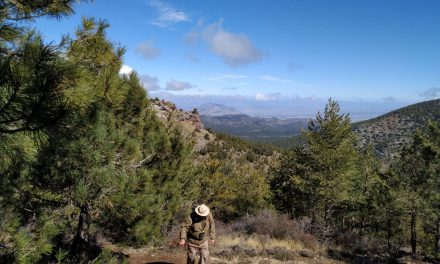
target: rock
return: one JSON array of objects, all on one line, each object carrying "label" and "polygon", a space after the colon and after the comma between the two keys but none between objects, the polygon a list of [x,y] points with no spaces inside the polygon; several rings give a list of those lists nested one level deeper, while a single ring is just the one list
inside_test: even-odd
[{"label": "rock", "polygon": [[315,257],[316,254],[311,250],[307,249],[301,249],[303,250],[299,250],[301,251],[299,252],[302,257],[312,258]]},{"label": "rock", "polygon": [[182,111],[176,108],[175,104],[171,102],[166,101],[162,100],[151,100],[150,106],[155,112],[157,117],[164,123],[168,125],[173,123],[175,124],[177,123],[182,129],[182,133],[189,139],[194,140],[193,151],[198,152],[205,148],[207,144],[216,137],[208,131],[204,129],[203,125],[201,121],[200,116],[198,112],[190,112]]},{"label": "rock", "polygon": [[413,261],[411,257],[409,256],[406,256],[399,258],[395,260],[395,263],[400,264],[408,264],[413,263]]},{"label": "rock", "polygon": [[235,254],[231,248],[227,248],[223,249],[217,252],[218,251],[212,252],[214,255],[220,256],[225,258],[229,258],[229,259],[233,257]]},{"label": "rock", "polygon": [[330,257],[337,260],[342,260],[343,258],[343,256],[340,251],[333,249],[328,249],[327,253],[329,257]]},{"label": "rock", "polygon": [[250,257],[254,257],[259,255],[259,254],[258,250],[257,250],[253,248],[248,248],[244,249],[245,254]]},{"label": "rock", "polygon": [[245,253],[245,252],[244,248],[243,248],[238,245],[234,245],[232,248],[232,250],[235,254],[240,255],[244,255]]},{"label": "rock", "polygon": [[292,250],[287,249],[282,247],[273,247],[275,248],[271,248],[266,251],[267,253],[268,254],[272,256],[276,259],[285,261],[286,260],[294,260],[297,256],[296,252]]}]

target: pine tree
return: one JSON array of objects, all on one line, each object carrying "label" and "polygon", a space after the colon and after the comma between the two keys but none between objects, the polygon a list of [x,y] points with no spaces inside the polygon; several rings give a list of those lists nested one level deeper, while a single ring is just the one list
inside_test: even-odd
[{"label": "pine tree", "polygon": [[[432,241],[428,244],[424,243],[424,251],[438,257],[439,252],[440,234],[439,214],[440,197],[438,194],[439,182],[440,140],[440,129],[438,124],[430,121],[427,125],[425,129],[417,131],[413,139],[413,143],[402,151],[402,157],[399,163],[399,174],[402,180],[400,187],[401,195],[401,200],[406,212],[410,217],[410,239],[413,257],[415,257],[418,251],[418,246],[423,240]],[[419,226],[423,225],[427,238],[422,239],[424,234]]]},{"label": "pine tree", "polygon": [[[92,256],[89,248],[98,233],[103,233],[117,241],[132,243],[146,243],[160,238],[162,228],[168,224],[172,216],[190,196],[184,194],[187,183],[187,173],[192,171],[189,165],[190,146],[185,140],[179,127],[172,123],[161,122],[150,107],[146,92],[135,73],[128,76],[119,76],[124,49],[115,47],[106,37],[107,22],[85,18],[74,39],[67,41],[67,46],[50,49],[37,37],[28,37],[28,48],[24,49],[30,61],[18,60],[14,62],[13,79],[5,78],[5,92],[0,98],[5,99],[3,107],[0,138],[1,146],[10,156],[0,158],[0,171],[6,176],[1,179],[0,209],[7,214],[0,214],[0,255],[21,263],[32,263],[38,261],[48,261],[52,258],[63,259],[69,258],[76,262],[84,261]],[[27,87],[41,88],[29,100],[20,88],[25,82]],[[16,81],[20,81],[17,92],[13,89]],[[23,133],[26,131],[35,131],[39,134]]]},{"label": "pine tree", "polygon": [[329,99],[323,114],[318,112],[316,119],[309,122],[307,131],[304,132],[307,144],[305,148],[299,148],[282,159],[280,167],[275,171],[271,186],[279,207],[295,216],[306,215],[312,217],[315,233],[323,241],[332,237],[336,234],[336,230],[346,230],[346,219],[352,205],[352,200],[356,186],[354,184],[359,176],[358,162],[359,158],[358,152],[355,147],[356,138],[350,124],[349,115],[339,114],[340,109],[337,102]]}]

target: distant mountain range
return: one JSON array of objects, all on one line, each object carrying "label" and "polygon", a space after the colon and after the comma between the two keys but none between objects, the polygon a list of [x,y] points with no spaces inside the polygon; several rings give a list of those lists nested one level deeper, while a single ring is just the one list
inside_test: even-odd
[{"label": "distant mountain range", "polygon": [[198,108],[201,120],[205,128],[209,128],[219,132],[241,137],[242,138],[260,142],[272,142],[291,137],[300,134],[302,129],[307,125],[308,118],[294,118],[282,119],[272,118],[254,117],[241,113],[233,108],[218,104],[207,104]]},{"label": "distant mountain range", "polygon": [[242,115],[243,113],[232,107],[227,106],[219,104],[211,103],[201,105],[198,109],[198,112],[202,115],[215,116],[234,115]]},{"label": "distant mountain range", "polygon": [[[412,136],[417,129],[424,127],[429,119],[436,121],[440,121],[440,99],[436,99],[407,106],[369,120],[353,123],[353,129],[359,136],[359,144],[363,147],[371,145],[379,157],[388,160],[395,158],[399,153],[403,146],[411,141]],[[266,118],[252,117],[248,115],[239,113],[235,109],[216,105],[218,116],[207,115],[201,112],[201,120],[205,127],[221,132],[237,136],[254,141],[275,143],[279,146],[290,146],[293,144],[299,144],[305,140],[299,136],[301,129],[306,127],[307,123],[307,118],[292,118],[288,119]],[[226,109],[224,113],[237,113],[221,115],[220,109]]]}]

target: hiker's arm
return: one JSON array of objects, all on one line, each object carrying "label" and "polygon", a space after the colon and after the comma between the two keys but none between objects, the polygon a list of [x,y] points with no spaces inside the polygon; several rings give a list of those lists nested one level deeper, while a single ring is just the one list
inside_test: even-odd
[{"label": "hiker's arm", "polygon": [[[182,223],[180,233],[180,240],[179,244],[183,244],[182,245],[184,244],[186,239],[187,239],[187,235],[190,228],[192,224],[192,220],[191,217],[187,217],[185,221],[185,222]],[[183,243],[182,242],[183,239]]]}]

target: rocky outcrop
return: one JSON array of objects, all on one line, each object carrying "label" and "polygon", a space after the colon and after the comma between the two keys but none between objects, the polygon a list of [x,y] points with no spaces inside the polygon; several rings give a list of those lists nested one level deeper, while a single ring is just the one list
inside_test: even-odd
[{"label": "rocky outcrop", "polygon": [[164,122],[170,125],[174,124],[178,124],[182,129],[183,134],[185,135],[187,139],[194,141],[194,151],[199,152],[206,147],[209,142],[215,139],[215,135],[204,129],[203,125],[200,119],[200,116],[196,109],[190,112],[184,111],[182,109],[178,109],[174,103],[168,101],[156,99],[151,99],[151,105],[152,109],[156,112],[158,118]]}]

